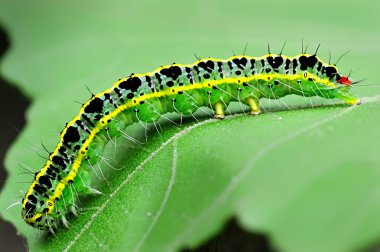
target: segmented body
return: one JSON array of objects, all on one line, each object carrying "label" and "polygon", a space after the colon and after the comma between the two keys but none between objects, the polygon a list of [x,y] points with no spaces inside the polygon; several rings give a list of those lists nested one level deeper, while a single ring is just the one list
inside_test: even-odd
[{"label": "segmented body", "polygon": [[231,101],[238,101],[249,106],[254,115],[260,112],[258,104],[260,98],[276,99],[289,94],[308,96],[318,96],[330,99],[339,98],[349,104],[356,104],[360,101],[349,93],[350,83],[347,77],[341,75],[335,66],[324,63],[314,55],[301,54],[292,58],[276,54],[270,54],[260,57],[234,56],[226,60],[210,58],[202,59],[190,65],[175,64],[161,67],[152,72],[134,75],[121,79],[110,88],[92,97],[81,109],[79,114],[65,127],[60,136],[60,141],[44,167],[37,174],[22,202],[22,216],[26,222],[35,228],[52,231],[59,220],[65,223],[65,214],[75,210],[76,197],[72,197],[73,189],[78,193],[91,193],[90,180],[90,166],[98,161],[108,139],[120,136],[122,131],[129,125],[136,122],[152,122],[158,120],[160,116],[168,112],[176,112],[186,115],[194,112],[201,107],[209,107],[213,109],[216,117],[222,118],[226,108]]}]

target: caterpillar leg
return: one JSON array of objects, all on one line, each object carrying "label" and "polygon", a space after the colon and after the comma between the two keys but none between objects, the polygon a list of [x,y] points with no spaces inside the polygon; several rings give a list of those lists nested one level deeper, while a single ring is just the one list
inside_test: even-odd
[{"label": "caterpillar leg", "polygon": [[224,114],[224,106],[222,102],[218,101],[219,102],[216,102],[214,107],[215,109],[215,113],[214,118],[219,119],[224,119],[225,115]]},{"label": "caterpillar leg", "polygon": [[257,115],[261,113],[260,107],[259,106],[258,101],[251,97],[248,97],[246,100],[247,103],[251,109],[251,112],[249,112],[253,115]]},{"label": "caterpillar leg", "polygon": [[337,98],[345,102],[346,104],[351,105],[357,105],[361,104],[361,102],[360,100],[349,93],[347,92],[338,91],[335,95],[335,98]]},{"label": "caterpillar leg", "polygon": [[361,103],[362,102],[358,99],[356,98],[353,98],[349,99],[341,99],[344,100],[346,104],[351,105],[360,105]]},{"label": "caterpillar leg", "polygon": [[334,89],[332,89],[332,93],[328,93],[328,97],[338,98],[339,99],[345,102],[346,104],[351,105],[357,105],[361,104],[361,101],[350,93],[348,92],[350,91],[349,86],[341,86],[341,87]]}]

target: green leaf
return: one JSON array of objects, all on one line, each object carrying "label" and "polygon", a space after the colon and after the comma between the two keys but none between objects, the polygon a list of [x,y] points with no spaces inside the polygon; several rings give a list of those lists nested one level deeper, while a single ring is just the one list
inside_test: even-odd
[{"label": "green leaf", "polygon": [[[335,59],[348,48],[352,53],[341,61],[344,71],[350,68],[362,70],[356,74],[358,79],[367,78],[367,83],[377,83],[377,63],[380,56],[375,41],[379,39],[375,15],[378,7],[369,1],[358,6],[354,3],[322,1],[310,4],[287,1],[275,8],[267,3],[231,3],[224,1],[209,7],[197,1],[175,2],[168,1],[129,3],[123,1],[106,4],[101,1],[85,1],[53,4],[43,0],[31,3],[26,1],[14,1],[1,4],[0,17],[11,35],[12,48],[1,66],[1,73],[23,90],[34,101],[27,113],[28,123],[7,155],[6,162],[9,176],[0,198],[1,216],[15,225],[20,233],[27,237],[30,251],[85,250],[149,251],[174,251],[184,247],[195,247],[215,235],[231,217],[236,217],[241,225],[248,230],[267,234],[273,247],[281,251],[356,251],[370,246],[380,239],[380,158],[378,154],[380,142],[380,86],[358,87],[354,92],[365,101],[362,106],[350,107],[334,105],[319,99],[289,98],[263,103],[268,112],[256,117],[240,114],[218,121],[197,115],[199,122],[188,117],[180,128],[162,119],[160,135],[151,126],[146,145],[132,144],[126,139],[117,139],[116,148],[110,142],[104,155],[113,159],[112,165],[123,170],[114,171],[105,164],[100,164],[107,180],[94,178],[94,183],[105,195],[88,197],[81,200],[82,211],[79,217],[70,217],[70,229],[62,229],[54,236],[46,236],[26,225],[20,217],[20,206],[5,209],[11,204],[20,201],[28,187],[33,177],[19,174],[18,163],[38,171],[44,162],[35,152],[45,155],[40,144],[41,140],[51,150],[59,140],[57,132],[80,110],[75,100],[83,102],[90,97],[85,85],[95,92],[108,88],[114,81],[131,73],[150,71],[160,65],[176,62],[191,63],[195,52],[203,56],[229,57],[231,48],[243,48],[245,43],[249,42],[248,54],[263,55],[268,40],[280,49],[284,39],[288,41],[288,55],[299,54],[299,39],[302,35],[305,41],[320,41],[332,48]],[[344,5],[350,18],[342,20],[341,16],[326,11],[327,7],[338,10]],[[138,124],[128,129],[140,140],[144,140],[144,132]],[[311,16],[307,8],[312,8],[316,16]],[[327,48],[320,58],[328,58]],[[362,39],[371,37],[365,47]]]}]

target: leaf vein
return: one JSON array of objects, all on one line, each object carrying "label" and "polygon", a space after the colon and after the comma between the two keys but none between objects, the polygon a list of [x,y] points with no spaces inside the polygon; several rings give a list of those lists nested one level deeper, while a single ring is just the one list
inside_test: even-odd
[{"label": "leaf vein", "polygon": [[140,251],[141,248],[147,238],[150,234],[151,232],[154,228],[157,222],[166,206],[168,200],[172,191],[173,185],[174,185],[177,166],[177,140],[176,138],[173,142],[173,159],[171,171],[171,175],[165,195],[163,200],[156,214],[153,219],[153,220],[147,230],[142,237],[135,247],[134,251]]}]

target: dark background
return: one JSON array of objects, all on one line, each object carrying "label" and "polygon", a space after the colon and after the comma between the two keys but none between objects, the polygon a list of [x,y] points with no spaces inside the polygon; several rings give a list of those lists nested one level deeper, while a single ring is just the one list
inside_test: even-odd
[{"label": "dark background", "polygon": [[[4,165],[4,159],[7,150],[18,135],[18,130],[21,130],[25,123],[25,112],[29,104],[29,102],[21,93],[18,89],[9,83],[0,74],[0,113],[1,117],[0,130],[0,191],[3,187],[7,176]],[[0,219],[0,242],[2,251],[26,251],[26,246],[22,237],[17,235],[13,225]],[[0,27],[0,64],[3,59],[6,52],[10,47],[10,42],[8,37],[4,28]]]}]

